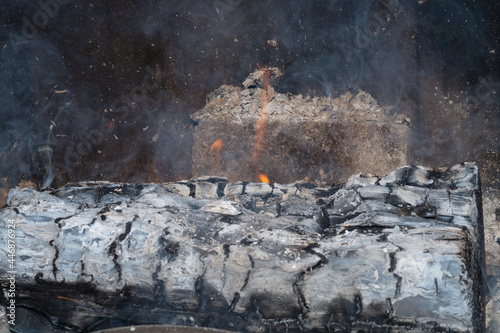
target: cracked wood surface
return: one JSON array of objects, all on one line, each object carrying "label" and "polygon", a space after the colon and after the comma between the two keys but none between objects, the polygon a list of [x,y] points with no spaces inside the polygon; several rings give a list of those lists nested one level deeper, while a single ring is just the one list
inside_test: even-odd
[{"label": "cracked wood surface", "polygon": [[[79,183],[56,190],[40,192],[18,188],[10,192],[7,207],[0,212],[0,237],[7,238],[7,220],[15,219],[17,250],[17,305],[42,324],[75,331],[103,328],[115,325],[159,323],[206,326],[248,332],[285,331],[344,332],[422,332],[427,331],[480,332],[483,326],[482,305],[482,224],[478,209],[478,176],[476,164],[468,163],[447,169],[433,170],[417,167],[403,167],[383,177],[353,175],[344,187],[318,187],[312,183],[277,184],[230,182],[223,178],[205,177],[177,183],[153,184]],[[0,275],[6,277],[6,266],[1,264]],[[23,325],[33,325],[33,319]]]}]

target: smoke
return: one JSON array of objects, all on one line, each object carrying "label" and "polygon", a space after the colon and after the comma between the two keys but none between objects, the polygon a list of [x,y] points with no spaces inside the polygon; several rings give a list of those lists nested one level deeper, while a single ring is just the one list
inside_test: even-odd
[{"label": "smoke", "polygon": [[[2,74],[0,77],[0,102],[2,106],[2,111],[0,114],[0,159],[2,167],[1,178],[10,186],[14,185],[21,176],[28,177],[35,173],[33,165],[35,138],[35,124],[33,118],[34,112],[29,80],[30,76],[29,69],[26,64],[24,55],[14,56],[4,49],[0,54],[0,70]],[[17,178],[13,182],[12,178]]]},{"label": "smoke", "polygon": [[[71,180],[94,179],[149,181],[171,180],[190,177],[191,142],[189,115],[204,105],[206,94],[225,84],[239,84],[257,67],[263,65],[283,67],[285,73],[274,88],[279,92],[306,93],[335,97],[348,91],[367,90],[389,113],[405,113],[415,127],[415,162],[427,164],[441,164],[439,159],[454,162],[476,156],[486,149],[496,149],[498,116],[498,31],[494,29],[499,5],[485,0],[475,1],[474,5],[448,0],[426,1],[275,0],[145,1],[138,3],[116,0],[104,2],[76,0],[46,0],[40,2],[18,1],[0,2],[2,29],[0,51],[0,98],[2,105],[0,143],[1,175],[12,187],[21,178],[38,180],[40,187],[57,186]],[[485,139],[484,128],[491,129]]]}]

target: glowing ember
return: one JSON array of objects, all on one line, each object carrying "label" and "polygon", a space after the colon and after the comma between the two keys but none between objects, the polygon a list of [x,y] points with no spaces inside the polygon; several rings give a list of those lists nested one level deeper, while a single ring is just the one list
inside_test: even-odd
[{"label": "glowing ember", "polygon": [[215,172],[219,170],[221,161],[220,155],[223,142],[222,139],[218,139],[211,145],[210,149],[210,153],[214,153],[215,155],[215,162],[213,165],[213,171]]},{"label": "glowing ember", "polygon": [[[265,140],[265,131],[267,123],[267,104],[269,100],[269,96],[270,78],[268,70],[263,70],[263,77],[262,75],[264,86],[263,90],[262,105],[260,111],[257,117],[255,127],[256,135],[253,156],[253,165],[254,171],[258,176],[259,179],[263,182],[269,183],[268,177],[258,172],[258,159],[260,154],[264,147]],[[265,177],[263,181],[262,176]]]},{"label": "glowing ember", "polygon": [[265,183],[269,183],[269,178],[264,174],[259,174],[258,176],[261,182]]},{"label": "glowing ember", "polygon": [[217,139],[212,145],[210,149],[210,152],[216,152],[220,153],[222,146],[222,139]]}]

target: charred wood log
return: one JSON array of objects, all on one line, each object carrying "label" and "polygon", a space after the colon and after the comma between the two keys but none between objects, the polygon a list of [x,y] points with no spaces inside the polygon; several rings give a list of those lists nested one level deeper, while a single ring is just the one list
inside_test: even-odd
[{"label": "charred wood log", "polygon": [[487,303],[485,308],[486,316],[486,323],[488,332],[500,332],[500,250],[500,190],[490,187],[485,188],[483,184],[482,191],[483,221],[485,232],[485,254],[486,272],[488,279],[488,284]]},{"label": "charred wood log", "polygon": [[[482,262],[483,240],[481,218],[478,210],[479,192],[476,164],[462,164],[449,169],[431,170],[420,167],[403,167],[383,177],[352,176],[344,187],[318,187],[311,183],[276,184],[236,182],[231,184],[225,178],[205,177],[177,183],[153,184],[81,183],[55,190],[37,191],[20,187],[10,192],[7,207],[0,212],[0,238],[9,240],[9,225],[15,225],[16,256],[14,266],[8,267],[3,259],[0,272],[4,289],[2,305],[10,305],[8,272],[14,270],[16,288],[15,303],[17,314],[16,331],[25,332],[40,324],[58,330],[87,331],[130,324],[169,324],[211,327],[246,332],[443,332],[479,332],[483,329]],[[8,258],[7,245],[0,248],[2,258]]]}]

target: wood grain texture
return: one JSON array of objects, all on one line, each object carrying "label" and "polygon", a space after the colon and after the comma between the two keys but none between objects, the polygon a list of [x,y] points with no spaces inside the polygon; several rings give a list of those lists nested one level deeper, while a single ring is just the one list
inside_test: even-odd
[{"label": "wood grain texture", "polygon": [[[0,212],[0,238],[6,239],[8,219],[15,219],[17,248],[17,305],[32,319],[19,322],[19,326],[48,325],[55,330],[92,330],[129,324],[171,324],[194,325],[248,332],[405,332],[479,332],[483,329],[482,264],[483,243],[481,217],[478,213],[478,176],[476,164],[468,163],[447,169],[433,170],[417,167],[403,167],[383,177],[352,176],[344,187],[318,187],[311,183],[277,184],[230,182],[223,178],[206,177],[178,183],[156,184],[81,183],[45,192],[18,188],[10,192],[7,207]],[[4,279],[8,270],[2,261],[0,276]],[[7,257],[5,246],[0,248],[2,259]]]}]

